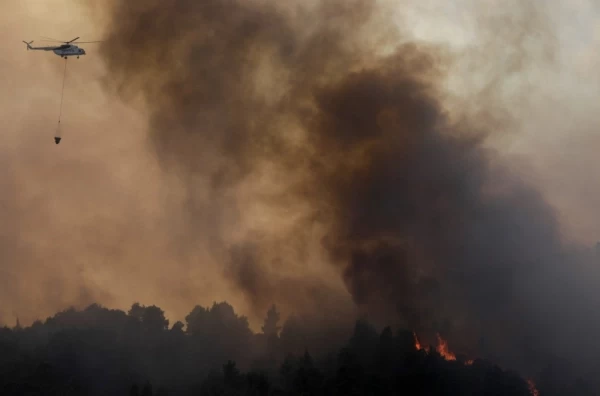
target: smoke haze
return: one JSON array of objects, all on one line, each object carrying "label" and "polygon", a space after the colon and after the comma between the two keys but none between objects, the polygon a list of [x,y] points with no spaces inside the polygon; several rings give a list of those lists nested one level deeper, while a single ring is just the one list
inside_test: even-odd
[{"label": "smoke haze", "polygon": [[[494,17],[465,1],[462,18],[472,42],[455,47],[426,40],[412,21],[430,16],[435,27],[450,29],[428,11],[396,2],[354,1],[286,2],[284,6],[268,1],[112,1],[91,7],[74,8],[41,35],[106,40],[81,60],[69,60],[63,141],[57,148],[51,141],[63,62],[53,54],[27,53],[20,61],[3,66],[3,75],[20,75],[4,83],[29,99],[17,103],[7,96],[2,115],[19,114],[2,155],[2,196],[6,218],[3,231],[3,301],[1,321],[10,322],[13,309],[29,320],[70,304],[100,303],[127,306],[134,301],[160,303],[170,316],[179,317],[193,304],[226,299],[241,311],[259,319],[273,301],[285,312],[317,312],[330,320],[364,312],[384,325],[390,322],[414,328],[432,341],[435,332],[441,332],[453,348],[525,369],[536,368],[553,354],[570,356],[574,349],[592,359],[599,346],[581,333],[594,334],[600,324],[595,320],[597,272],[589,268],[592,258],[584,246],[599,233],[597,220],[577,229],[562,219],[589,218],[580,208],[593,208],[599,193],[591,187],[583,206],[563,192],[554,202],[545,197],[559,181],[539,182],[544,167],[564,169],[576,191],[578,173],[562,167],[549,148],[521,163],[506,155],[508,144],[534,139],[524,130],[539,128],[548,111],[536,101],[553,89],[538,83],[560,67],[554,9],[545,14],[533,1],[507,3]],[[57,27],[73,16],[93,18],[98,25],[83,33]],[[5,37],[31,40],[32,29],[5,24]],[[12,3],[6,7],[34,20],[49,12]],[[578,118],[593,130],[593,116]],[[558,213],[556,202],[574,209]],[[91,73],[100,84],[87,84]]]},{"label": "smoke haze", "polygon": [[[145,143],[145,121],[140,114],[105,95],[98,81],[103,72],[102,63],[85,58],[69,60],[61,125],[64,142],[56,147],[52,139],[56,130],[64,61],[51,53],[26,51],[22,39],[35,40],[34,45],[47,45],[38,38],[43,35],[65,40],[80,36],[84,42],[99,39],[100,33],[86,23],[85,14],[73,4],[56,1],[42,4],[35,2],[4,2],[2,28],[7,40],[20,44],[7,46],[8,62],[2,64],[3,92],[17,93],[3,96],[2,111],[5,135],[2,156],[3,241],[2,260],[2,307],[0,318],[1,323],[14,323],[16,315],[24,325],[70,305],[81,307],[93,302],[126,307],[134,301],[145,302],[154,299],[157,291],[165,290],[169,316],[184,317],[192,300],[207,298],[205,304],[229,297],[209,266],[193,272],[188,266],[188,262],[205,259],[200,253],[186,261],[180,259],[166,241],[171,237],[176,238],[177,219],[161,211],[162,201],[177,194],[176,188],[169,188],[169,180],[163,177]],[[70,11],[48,19],[48,11],[67,7]],[[63,150],[68,139],[71,149]],[[79,25],[67,26],[73,20]]]}]

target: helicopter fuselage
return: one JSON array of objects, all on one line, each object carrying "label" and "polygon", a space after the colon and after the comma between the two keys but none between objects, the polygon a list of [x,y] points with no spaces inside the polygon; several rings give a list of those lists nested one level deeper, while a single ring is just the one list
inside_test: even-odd
[{"label": "helicopter fuselage", "polygon": [[61,57],[77,56],[81,56],[86,55],[85,50],[82,49],[77,46],[71,45],[63,45],[52,50],[57,55]]}]

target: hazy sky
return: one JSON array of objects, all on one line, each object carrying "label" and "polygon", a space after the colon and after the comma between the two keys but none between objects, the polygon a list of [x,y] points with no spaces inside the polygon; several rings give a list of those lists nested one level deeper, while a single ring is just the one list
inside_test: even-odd
[{"label": "hazy sky", "polygon": [[[0,7],[1,48],[3,56],[0,78],[0,112],[3,122],[0,152],[0,213],[3,221],[0,230],[0,322],[12,323],[16,313],[25,324],[73,304],[80,306],[96,301],[117,308],[126,308],[135,301],[164,307],[173,322],[182,318],[197,303],[205,305],[226,298],[242,313],[251,314],[242,296],[222,277],[221,264],[212,259],[201,244],[191,253],[178,251],[178,239],[185,238],[177,224],[185,222],[162,209],[184,203],[180,182],[167,174],[157,162],[147,141],[146,120],[139,108],[123,103],[103,89],[103,64],[92,43],[84,46],[88,56],[68,61],[62,124],[63,142],[57,147],[52,140],[56,130],[64,61],[50,52],[27,52],[22,40],[39,42],[41,35],[67,40],[80,36],[83,42],[102,38],[102,19],[75,0],[2,0]],[[600,147],[599,116],[600,10],[592,0],[538,2],[549,13],[558,62],[550,68],[539,64],[516,80],[530,85],[518,105],[508,106],[517,118],[510,132],[497,135],[491,142],[509,155],[515,155],[514,165],[522,177],[540,186],[550,202],[560,210],[565,236],[589,245],[600,239],[600,222],[596,213],[600,205],[600,160],[596,154]],[[399,6],[399,27],[423,39],[450,42],[457,49],[469,44],[482,15],[471,10],[482,1],[465,0],[452,3],[434,0],[419,2],[421,6]],[[333,271],[317,266],[303,270],[309,276],[321,277],[335,290],[344,289]],[[458,84],[458,93],[468,98],[470,86]],[[504,2],[488,0],[490,10],[498,10]],[[468,81],[470,75],[457,75],[457,81]]]}]

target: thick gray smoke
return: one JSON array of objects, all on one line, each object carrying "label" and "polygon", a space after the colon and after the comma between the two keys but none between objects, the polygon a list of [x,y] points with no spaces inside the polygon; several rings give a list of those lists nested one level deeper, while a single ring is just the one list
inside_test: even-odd
[{"label": "thick gray smoke", "polygon": [[[499,74],[479,98],[478,108],[464,110],[458,118],[443,88],[445,73],[455,60],[448,50],[412,40],[401,34],[387,14],[392,10],[373,1],[328,1],[275,6],[275,2],[122,0],[105,7],[109,30],[101,51],[110,71],[107,82],[128,100],[144,99],[156,153],[166,169],[186,182],[186,232],[178,241],[182,249],[208,237],[215,255],[226,265],[224,272],[261,312],[273,299],[284,306],[339,306],[327,281],[311,275],[309,265],[328,266],[340,274],[356,305],[380,320],[410,326],[432,341],[434,332],[441,332],[456,348],[473,355],[493,356],[499,363],[531,369],[554,354],[568,354],[572,348],[587,348],[591,358],[598,348],[578,332],[594,333],[599,326],[592,313],[597,301],[592,292],[593,280],[583,281],[584,256],[563,244],[555,214],[539,193],[514,176],[507,164],[483,143],[498,128],[510,125],[499,105]],[[517,48],[507,73],[526,67],[528,59],[512,30],[503,32]],[[525,19],[533,22],[533,8],[523,5]],[[481,62],[481,54],[474,54],[473,63]],[[316,246],[325,247],[324,257]]]}]

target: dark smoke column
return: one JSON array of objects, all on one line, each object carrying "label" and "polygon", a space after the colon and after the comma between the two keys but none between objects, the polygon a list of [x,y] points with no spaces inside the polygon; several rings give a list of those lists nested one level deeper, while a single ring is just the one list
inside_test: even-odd
[{"label": "dark smoke column", "polygon": [[[224,218],[247,201],[247,197],[230,194],[254,176],[272,177],[278,187],[260,197],[272,208],[302,211],[292,231],[265,232],[247,242],[251,249],[235,249],[225,275],[262,309],[273,301],[292,305],[313,293],[312,280],[300,277],[285,283],[269,263],[282,262],[288,267],[302,261],[309,228],[316,223],[327,229],[323,245],[342,276],[355,303],[387,322],[398,321],[431,339],[439,331],[456,352],[481,353],[475,347],[483,336],[488,354],[495,355],[499,363],[526,366],[565,337],[567,325],[555,326],[559,317],[570,323],[573,303],[584,297],[574,292],[573,283],[557,287],[571,257],[561,242],[556,217],[539,193],[508,171],[497,154],[482,146],[492,129],[474,131],[468,124],[452,124],[444,110],[442,85],[448,54],[419,42],[408,43],[394,31],[394,23],[375,1],[326,1],[287,10],[273,2],[227,1],[115,1],[107,8],[111,23],[102,51],[109,68],[111,82],[125,98],[141,94],[147,101],[152,140],[159,160],[185,183],[188,191],[189,245],[209,228],[211,247],[225,252],[232,249],[226,235],[219,232]],[[396,48],[390,55],[381,55],[373,42]],[[295,254],[283,249],[284,245],[297,247]]]}]

